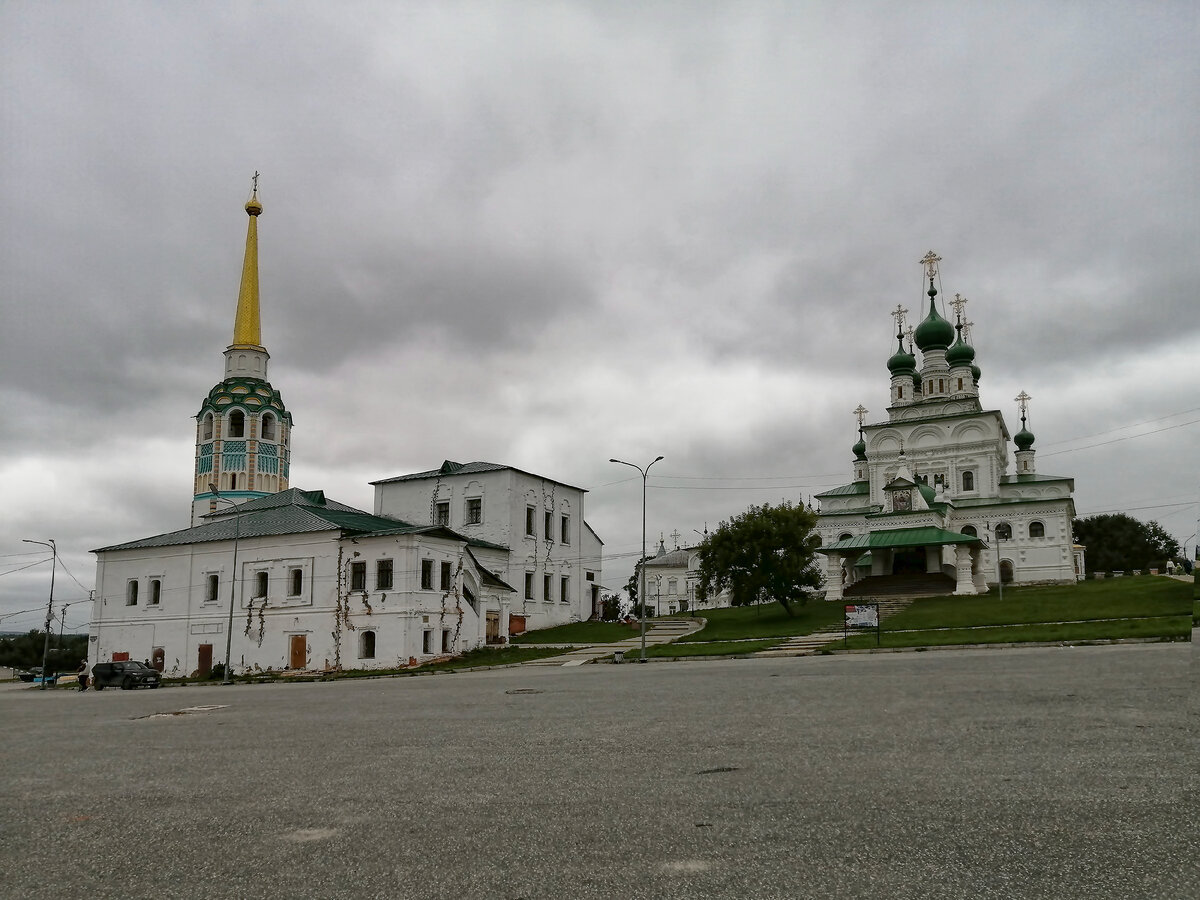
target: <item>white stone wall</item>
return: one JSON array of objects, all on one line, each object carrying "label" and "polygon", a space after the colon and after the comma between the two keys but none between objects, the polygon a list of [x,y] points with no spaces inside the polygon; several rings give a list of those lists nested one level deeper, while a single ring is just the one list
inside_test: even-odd
[{"label": "white stone wall", "polygon": [[[443,655],[442,631],[449,630],[449,652],[461,652],[484,644],[486,611],[497,611],[505,634],[509,594],[487,586],[461,542],[413,535],[339,540],[334,532],[239,540],[232,638],[233,670],[288,668],[292,635],[304,635],[307,668],[383,668]],[[133,659],[151,659],[156,648],[162,648],[166,673],[187,675],[198,669],[201,645],[211,645],[213,665],[224,661],[229,611],[233,546],[230,541],[98,554],[96,599],[91,622],[90,664],[111,659],[114,652],[128,653]],[[376,581],[378,560],[392,560],[392,589],[382,591]],[[356,561],[366,564],[364,590],[350,591],[350,565]],[[441,561],[449,561],[456,576],[450,593],[440,589]],[[433,561],[434,588],[423,591],[420,580],[422,558]],[[362,632],[375,631],[374,659],[362,657]],[[268,573],[266,603],[255,597],[258,571]],[[152,578],[162,582],[161,603],[148,606]],[[304,574],[301,593],[292,596],[290,572],[297,568]],[[127,605],[129,581],[139,582],[138,605]],[[218,575],[217,599],[209,601],[208,575]],[[476,597],[475,609],[462,598],[465,584]],[[433,635],[426,648],[424,631]]]}]

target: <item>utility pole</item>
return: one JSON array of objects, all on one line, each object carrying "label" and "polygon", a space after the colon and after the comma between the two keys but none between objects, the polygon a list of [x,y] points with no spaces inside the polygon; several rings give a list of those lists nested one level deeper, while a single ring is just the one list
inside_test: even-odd
[{"label": "utility pole", "polygon": [[45,638],[43,651],[41,681],[40,690],[46,690],[47,667],[51,626],[52,624],[53,596],[57,557],[56,542],[51,538],[46,542],[26,539],[22,541],[49,547],[52,551],[52,572],[48,604],[45,623]]}]

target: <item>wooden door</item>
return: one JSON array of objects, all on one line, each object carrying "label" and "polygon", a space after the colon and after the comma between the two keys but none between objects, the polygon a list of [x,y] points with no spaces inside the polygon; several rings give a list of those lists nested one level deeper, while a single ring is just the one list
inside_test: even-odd
[{"label": "wooden door", "polygon": [[206,676],[211,672],[213,648],[212,644],[200,644],[198,647],[198,663],[197,667],[198,671],[201,676]]},{"label": "wooden door", "polygon": [[162,673],[165,668],[165,653],[164,648],[159,647],[153,649],[151,657],[151,664],[158,672]]},{"label": "wooden door", "polygon": [[293,669],[305,669],[307,665],[306,635],[290,635],[289,667]]},{"label": "wooden door", "polygon": [[500,642],[500,625],[499,612],[489,611],[486,613],[485,626],[485,642],[491,644]]}]

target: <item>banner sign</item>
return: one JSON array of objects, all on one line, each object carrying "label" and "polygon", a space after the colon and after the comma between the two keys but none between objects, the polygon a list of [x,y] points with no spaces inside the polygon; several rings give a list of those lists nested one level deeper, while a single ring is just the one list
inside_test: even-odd
[{"label": "banner sign", "polygon": [[845,629],[876,629],[879,625],[878,604],[865,604],[863,605],[845,605]]}]

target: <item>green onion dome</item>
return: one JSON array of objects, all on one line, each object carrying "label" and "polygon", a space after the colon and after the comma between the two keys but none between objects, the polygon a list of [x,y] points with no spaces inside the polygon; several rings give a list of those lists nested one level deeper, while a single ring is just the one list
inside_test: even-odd
[{"label": "green onion dome", "polygon": [[955,338],[955,331],[954,326],[937,312],[935,302],[937,291],[931,282],[930,287],[927,293],[930,298],[930,307],[928,315],[916,329],[914,333],[915,344],[924,353],[934,350],[946,350]]},{"label": "green onion dome", "polygon": [[915,393],[920,393],[922,390],[922,379],[920,373],[913,371],[912,380]]},{"label": "green onion dome", "polygon": [[961,329],[959,329],[959,333],[956,341],[949,349],[946,354],[947,363],[952,367],[957,366],[969,365],[973,363],[975,352],[971,345],[962,340]]},{"label": "green onion dome", "polygon": [[852,449],[855,455],[855,461],[865,461],[866,457],[865,453],[866,449],[865,441],[860,434],[860,439],[853,445]]},{"label": "green onion dome", "polygon": [[936,490],[924,482],[918,482],[917,488],[928,504],[936,501]]},{"label": "green onion dome", "polygon": [[976,365],[972,363],[971,368],[972,375],[975,382],[977,385],[979,383],[981,375],[981,369]]},{"label": "green onion dome", "polygon": [[1034,434],[1025,427],[1023,419],[1023,427],[1014,437],[1014,442],[1020,451],[1025,451],[1030,449],[1034,443],[1035,439]]},{"label": "green onion dome", "polygon": [[916,362],[915,356],[904,350],[902,339],[898,334],[898,347],[896,352],[887,360],[887,367],[893,376],[903,374],[915,372]]}]

